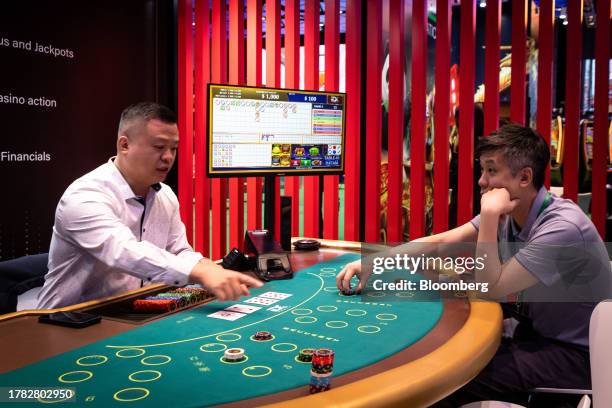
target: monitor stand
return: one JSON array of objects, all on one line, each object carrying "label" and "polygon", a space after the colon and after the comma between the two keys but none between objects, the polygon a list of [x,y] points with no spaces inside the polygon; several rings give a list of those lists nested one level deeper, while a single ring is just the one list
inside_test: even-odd
[{"label": "monitor stand", "polygon": [[279,237],[275,237],[275,207],[276,189],[275,176],[264,176],[264,228],[269,231],[273,239],[277,239]]}]

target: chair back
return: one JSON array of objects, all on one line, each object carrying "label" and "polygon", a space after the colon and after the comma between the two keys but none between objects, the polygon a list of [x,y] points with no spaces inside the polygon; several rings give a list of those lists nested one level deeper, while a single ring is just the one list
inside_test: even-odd
[{"label": "chair back", "polygon": [[593,405],[596,408],[612,407],[612,304],[612,300],[608,300],[599,303],[594,310],[590,322],[589,334],[590,352],[591,374],[592,377]]}]

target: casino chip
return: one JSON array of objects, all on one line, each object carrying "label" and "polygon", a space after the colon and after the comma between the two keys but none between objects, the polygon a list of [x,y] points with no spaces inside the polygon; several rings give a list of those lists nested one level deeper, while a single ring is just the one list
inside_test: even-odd
[{"label": "casino chip", "polygon": [[299,361],[306,362],[311,362],[315,351],[314,349],[303,349],[299,352],[298,359]]},{"label": "casino chip", "polygon": [[226,350],[225,349],[223,360],[226,362],[230,363],[234,363],[244,361],[245,357],[245,350],[241,348],[230,348]]},{"label": "casino chip", "polygon": [[253,340],[260,341],[267,341],[272,339],[273,337],[271,332],[267,331],[257,331],[253,336]]},{"label": "casino chip", "polygon": [[352,296],[356,294],[356,290],[352,289],[344,289],[341,291],[342,295],[347,296]]}]

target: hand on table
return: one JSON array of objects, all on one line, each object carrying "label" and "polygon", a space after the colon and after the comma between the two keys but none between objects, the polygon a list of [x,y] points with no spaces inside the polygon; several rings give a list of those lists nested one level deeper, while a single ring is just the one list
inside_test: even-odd
[{"label": "hand on table", "polygon": [[359,282],[355,289],[356,293],[361,292],[364,288],[370,276],[370,272],[362,270],[362,260],[356,260],[346,265],[338,274],[336,278],[337,287],[341,290],[348,290],[352,289],[350,283],[353,276],[358,276]]},{"label": "hand on table", "polygon": [[257,288],[263,286],[262,282],[245,274],[231,270],[227,270],[212,262],[199,262],[193,269],[189,277],[190,282],[200,284],[210,290],[217,299],[221,301],[232,300],[237,300],[242,296],[248,296],[250,293],[248,288],[251,287]]}]

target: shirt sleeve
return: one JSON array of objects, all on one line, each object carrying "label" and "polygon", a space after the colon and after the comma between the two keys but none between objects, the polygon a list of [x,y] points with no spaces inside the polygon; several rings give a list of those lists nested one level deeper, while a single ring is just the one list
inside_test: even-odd
[{"label": "shirt sleeve", "polygon": [[480,215],[477,215],[470,221],[472,224],[476,229],[477,230],[479,230],[480,224]]},{"label": "shirt sleeve", "polygon": [[57,209],[55,229],[60,237],[81,248],[96,259],[111,268],[118,269],[128,274],[150,281],[162,282],[172,285],[183,285],[187,283],[189,274],[197,261],[193,259],[179,256],[146,241],[139,241],[128,227],[124,224],[116,213],[110,197],[103,193],[89,191],[85,193],[75,193],[63,198]]}]

